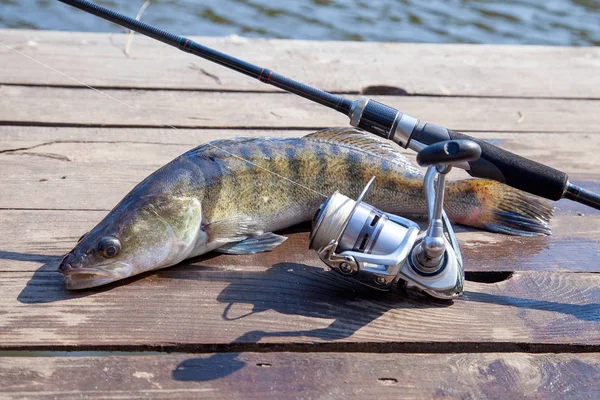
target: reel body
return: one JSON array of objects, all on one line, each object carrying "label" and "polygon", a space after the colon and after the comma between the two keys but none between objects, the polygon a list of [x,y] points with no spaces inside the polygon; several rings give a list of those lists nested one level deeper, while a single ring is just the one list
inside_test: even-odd
[{"label": "reel body", "polygon": [[434,297],[442,299],[452,299],[461,295],[463,290],[464,274],[462,258],[452,227],[443,208],[445,176],[451,168],[450,164],[477,158],[480,153],[479,145],[471,141],[449,141],[434,144],[422,150],[417,159],[421,165],[430,165],[424,180],[428,209],[428,228],[421,232],[419,225],[411,220],[381,211],[362,201],[376,177],[371,179],[356,201],[336,192],[321,205],[314,218],[309,247],[317,251],[321,260],[335,271],[374,289],[388,291],[400,283],[408,288],[420,290]]}]

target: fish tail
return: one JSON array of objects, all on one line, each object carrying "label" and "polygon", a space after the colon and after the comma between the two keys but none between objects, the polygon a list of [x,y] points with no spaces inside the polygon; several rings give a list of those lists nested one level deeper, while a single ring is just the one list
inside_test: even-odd
[{"label": "fish tail", "polygon": [[469,179],[465,180],[448,182],[445,205],[448,215],[452,221],[461,224],[507,234],[525,236],[550,235],[551,231],[549,221],[553,213],[553,207],[549,201],[513,188],[501,183],[489,180],[479,179]]}]

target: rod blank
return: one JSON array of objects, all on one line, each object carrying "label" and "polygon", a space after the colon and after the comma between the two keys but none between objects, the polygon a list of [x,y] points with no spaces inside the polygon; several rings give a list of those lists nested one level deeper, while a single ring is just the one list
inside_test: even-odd
[{"label": "rod blank", "polygon": [[202,45],[188,38],[173,34],[86,0],[59,0],[61,2],[149,37],[164,43],[241,73],[266,83],[308,99],[343,113],[349,117],[351,110],[352,102],[344,98],[299,82],[274,72],[267,68],[263,68]]}]

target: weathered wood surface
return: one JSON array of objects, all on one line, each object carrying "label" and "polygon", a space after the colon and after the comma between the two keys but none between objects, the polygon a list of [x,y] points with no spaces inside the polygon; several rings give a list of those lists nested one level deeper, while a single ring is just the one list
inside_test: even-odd
[{"label": "weathered wood surface", "polygon": [[[600,254],[600,215],[581,216],[576,213],[561,213],[552,220],[553,236],[529,238],[502,235],[466,228],[456,227],[457,235],[465,262],[465,270],[485,272],[510,271],[561,271],[600,272],[600,266],[597,261]],[[55,271],[60,256],[68,252],[80,237],[91,229],[106,215],[107,211],[73,210],[41,210],[14,209],[0,211],[0,231],[5,234],[0,250],[0,271],[12,272]],[[295,261],[315,266],[322,265],[316,253],[308,250],[308,225],[283,234],[289,237],[283,248],[259,257],[256,262],[267,267],[279,261]],[[211,265],[215,263],[222,267],[246,269],[245,257],[218,255],[210,260]],[[78,185],[86,185],[82,180]]]},{"label": "weathered wood surface", "polygon": [[[591,47],[493,46],[295,41],[230,38],[196,38],[200,43],[323,89],[336,92],[358,92],[373,86],[389,86],[391,91],[430,95],[577,98],[599,98],[600,76],[600,49]],[[6,30],[0,32],[0,41],[92,86],[107,87],[190,89],[242,91],[273,91],[277,89],[232,71],[138,35],[133,40],[129,58],[124,52],[126,35],[108,34]],[[47,85],[78,85],[74,82],[33,63],[23,63],[23,57],[0,45],[0,58],[4,61],[0,73],[0,83]]]},{"label": "weathered wood surface", "polygon": [[[80,292],[66,292],[55,269],[60,257],[142,178],[177,155],[202,142],[217,138],[243,136],[298,136],[320,127],[347,125],[347,118],[209,63],[136,36],[130,58],[123,54],[123,35],[20,31],[0,31],[1,41],[85,83],[95,85],[127,106],[78,85],[74,82],[0,45],[0,233],[0,347],[5,350],[155,350],[220,352],[216,354],[65,358],[16,358],[0,352],[0,397],[20,398],[41,397],[215,397],[215,393],[241,397],[399,397],[557,397],[594,397],[598,390],[600,335],[600,213],[570,202],[558,202],[551,237],[519,238],[459,228],[458,233],[466,264],[465,297],[450,303],[399,294],[378,294],[359,287],[326,270],[313,252],[308,252],[306,227],[288,231],[290,239],[274,252],[244,257],[213,254],[103,288]],[[423,119],[466,131],[523,155],[569,172],[572,180],[599,192],[598,172],[600,83],[598,49],[303,42],[214,38],[202,42],[324,89],[337,92],[387,94],[374,97]]]},{"label": "weathered wood surface", "polygon": [[[95,161],[116,152],[110,161],[114,163],[136,164],[138,159],[154,160],[154,165],[162,165],[169,160],[173,153],[164,153],[169,149],[164,146],[150,146],[155,145],[177,146],[180,153],[209,140],[247,136],[284,137],[298,137],[315,131],[314,128],[293,130],[270,127],[263,129],[228,128],[220,129],[203,128],[177,129],[166,127],[140,128],[69,127],[21,126],[0,125],[0,153],[28,151],[32,147],[47,146],[71,146],[57,149],[60,154],[76,161]],[[529,158],[550,164],[556,168],[568,169],[571,175],[595,174],[596,158],[594,152],[600,151],[600,135],[596,135],[592,132],[547,132],[495,131],[482,132],[464,130],[468,133]],[[143,154],[138,154],[125,147],[132,144],[147,144]],[[93,149],[84,149],[80,147],[103,145],[111,149],[110,154],[105,148]],[[399,150],[414,161],[415,153],[411,150]],[[348,126],[344,123],[338,126]]]},{"label": "weathered wood surface", "polygon": [[[291,130],[273,128],[263,129],[218,129],[202,128],[192,129],[152,128],[54,127],[32,126],[12,126],[0,125],[0,153],[39,155],[49,154],[61,156],[59,160],[67,158],[75,162],[96,162],[107,161],[108,156],[111,164],[160,166],[169,161],[175,156],[209,140],[247,136],[284,137],[299,137],[315,131],[315,129]],[[600,152],[600,136],[593,133],[573,132],[479,132],[465,131],[482,139],[539,162],[547,163],[558,169],[568,170],[571,176],[589,177],[594,181],[598,174],[594,169],[597,165],[596,152]],[[410,159],[415,160],[415,153],[411,150],[398,149]],[[456,168],[452,173],[459,173]]]},{"label": "weathered wood surface", "polygon": [[7,399],[35,398],[40,399],[60,398],[65,399],[113,399],[149,397],[165,399],[196,398],[204,399],[227,398],[235,399],[294,398],[317,398],[321,399],[362,398],[392,399],[403,398],[522,398],[567,399],[596,398],[600,392],[600,354],[528,354],[524,353],[448,354],[278,353],[217,353],[213,354],[184,354],[157,356],[73,357],[49,358],[0,358],[0,394]]},{"label": "weathered wood surface", "polygon": [[[13,86],[0,86],[0,124],[99,126],[185,127],[224,128],[271,128],[306,129],[348,125],[348,117],[287,93],[190,92],[155,90],[104,90],[112,99],[85,88],[68,88]],[[381,101],[410,115],[417,115],[422,119],[461,131],[576,132],[596,133],[600,124],[600,115],[597,111],[597,100],[536,99],[406,96],[370,96],[376,100]],[[32,98],[36,99],[35,113],[30,107]]]},{"label": "weathered wood surface", "polygon": [[498,283],[465,282],[465,296],[453,302],[441,302],[422,297],[375,293],[351,283],[320,265],[310,265],[302,253],[290,254],[290,246],[284,246],[278,254],[248,256],[243,260],[214,260],[209,256],[171,268],[150,273],[102,288],[68,293],[61,285],[62,277],[54,272],[2,272],[2,312],[0,336],[0,348],[11,349],[34,348],[52,350],[87,348],[133,350],[158,348],[173,351],[309,349],[318,346],[325,350],[362,351],[526,351],[592,351],[600,345],[599,324],[600,275],[591,273],[519,272]]},{"label": "weathered wood surface", "polygon": [[[179,136],[165,135],[163,130],[90,129],[71,129],[56,133],[53,140],[45,135],[52,135],[55,128],[39,127],[0,127],[0,134],[6,135],[6,141],[0,146],[0,168],[10,168],[11,174],[0,175],[0,184],[6,191],[0,198],[0,208],[11,208],[110,209],[136,184],[151,173],[177,156],[203,142],[216,138],[223,132],[222,137],[257,136],[301,136],[309,131],[292,131],[270,130],[256,131],[234,130],[178,130]],[[594,172],[594,166],[597,162],[595,154],[600,151],[600,136],[584,134],[549,134],[529,133],[524,140],[522,133],[488,133],[479,137],[491,140],[509,150],[517,151],[522,155],[570,172],[571,180],[593,189],[600,175]],[[562,201],[558,206],[587,213],[586,207]],[[457,169],[452,172],[451,178],[469,177],[466,173]],[[408,158],[414,161],[414,152],[404,151]],[[87,183],[78,186],[76,190],[70,190],[71,186],[79,183]],[[37,194],[30,197],[25,187]],[[102,189],[103,197],[93,195]],[[64,196],[65,190],[69,190],[69,196]],[[30,132],[32,137],[22,138]],[[18,131],[20,136],[10,136]]]}]

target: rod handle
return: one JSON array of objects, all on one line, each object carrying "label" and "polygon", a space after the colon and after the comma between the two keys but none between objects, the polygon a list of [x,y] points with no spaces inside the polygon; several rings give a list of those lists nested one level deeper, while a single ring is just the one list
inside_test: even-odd
[{"label": "rod handle", "polygon": [[458,132],[452,131],[440,126],[428,123],[419,123],[413,132],[411,139],[427,145],[447,140],[471,140],[477,143],[481,148],[481,156],[476,160],[468,162],[470,168],[467,172],[474,177],[492,179],[506,184],[512,187],[552,200],[558,200],[562,198],[568,181],[568,175],[555,169],[512,153],[489,143]]}]

